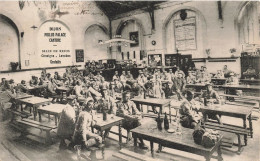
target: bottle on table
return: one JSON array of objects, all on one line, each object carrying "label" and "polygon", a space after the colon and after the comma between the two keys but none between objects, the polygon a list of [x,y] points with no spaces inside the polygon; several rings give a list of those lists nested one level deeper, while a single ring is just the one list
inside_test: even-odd
[{"label": "bottle on table", "polygon": [[168,130],[169,128],[169,120],[168,120],[166,112],[165,113],[164,122],[164,126],[165,130]]},{"label": "bottle on table", "polygon": [[158,114],[158,117],[156,118],[157,126],[158,130],[162,130],[162,125],[163,119],[161,119],[160,115],[160,111]]},{"label": "bottle on table", "polygon": [[207,106],[207,99],[208,98],[204,97],[204,106]]},{"label": "bottle on table", "polygon": [[107,119],[107,114],[105,109],[102,110],[103,114],[103,120],[106,121]]}]

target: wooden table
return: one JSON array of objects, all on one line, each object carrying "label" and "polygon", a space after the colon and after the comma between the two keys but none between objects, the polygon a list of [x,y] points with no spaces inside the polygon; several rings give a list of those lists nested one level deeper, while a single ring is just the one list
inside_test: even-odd
[{"label": "wooden table", "polygon": [[[42,105],[46,104],[50,104],[52,102],[49,100],[44,98],[38,97],[33,96],[33,97],[21,99],[18,99],[19,103],[20,101],[21,107],[21,111],[23,111],[22,104],[26,104],[28,106],[33,108],[34,120],[36,120],[37,112],[37,108]],[[31,113],[31,109],[30,107],[30,111]]]},{"label": "wooden table", "polygon": [[70,88],[69,87],[61,86],[56,88],[58,92],[59,90],[61,93],[61,99],[64,99],[64,94],[65,92],[65,96],[70,90]]},{"label": "wooden table", "polygon": [[[61,104],[50,104],[50,105],[39,107],[41,108],[38,108],[39,119],[40,123],[42,121],[41,116],[42,113],[48,114],[50,116],[50,115],[54,115],[55,119],[55,124],[56,126],[60,117],[60,115],[62,111],[66,106],[67,105]],[[49,118],[49,122],[50,121],[50,117],[47,118]]]},{"label": "wooden table", "polygon": [[221,85],[225,84],[225,83],[227,79],[228,78],[211,78],[211,82],[216,85]]},{"label": "wooden table", "polygon": [[[157,129],[155,121],[151,121],[132,130],[131,131],[134,138],[134,145],[137,146],[137,138],[142,138],[146,140],[150,141],[150,143],[151,153],[153,157],[154,148],[153,143],[157,143],[165,147],[169,147],[170,148],[188,152],[204,156],[206,159],[208,161],[213,157],[212,155],[216,150],[218,153],[218,159],[219,161],[223,160],[220,146],[221,144],[222,136],[221,134],[219,139],[216,143],[216,145],[211,148],[206,148],[201,145],[199,145],[194,142],[192,134],[194,130],[193,129],[183,128],[182,126],[182,134],[178,135],[174,133],[169,133],[163,129],[161,131]],[[170,123],[170,128],[175,128],[171,125]]]},{"label": "wooden table", "polygon": [[[104,142],[105,138],[104,139],[105,135],[104,137],[103,132],[104,131],[107,129],[109,129],[114,126],[118,126],[119,130],[119,145],[121,150],[122,136],[122,134],[121,125],[124,118],[119,117],[114,115],[107,114],[107,120],[104,121],[103,118],[103,114],[99,113],[98,112],[95,116],[94,114],[94,119],[97,121],[95,125],[92,127],[95,128],[101,132],[102,141]],[[93,129],[92,130],[93,132]]]},{"label": "wooden table", "polygon": [[255,85],[260,85],[260,79],[240,79],[240,82],[244,84]]},{"label": "wooden table", "polygon": [[[249,127],[251,135],[252,137],[253,135],[253,131],[251,115],[252,113],[253,107],[249,107],[233,105],[225,104],[223,105],[215,105],[203,107],[202,106],[200,110],[203,112],[213,112],[217,114],[233,117],[238,118],[242,118],[243,120],[243,127],[240,128],[247,129],[247,117],[249,121]],[[247,135],[244,135],[244,139],[246,145],[247,143]],[[204,115],[204,119],[206,120],[206,115]]]},{"label": "wooden table", "polygon": [[142,105],[152,106],[159,107],[160,109],[160,111],[158,112],[162,113],[162,109],[163,107],[167,107],[167,106],[169,107],[169,111],[170,121],[171,123],[171,109],[170,105],[171,99],[166,99],[150,98],[145,99],[141,98],[135,98],[131,99],[136,105],[138,109],[140,109],[143,113],[143,108],[139,106]]},{"label": "wooden table", "polygon": [[27,98],[33,97],[33,95],[30,95],[26,93],[17,93],[15,99],[15,100]]},{"label": "wooden table", "polygon": [[235,90],[239,90],[246,91],[246,90],[255,91],[259,93],[260,91],[260,86],[256,85],[222,85],[221,87],[225,89],[225,93],[227,94],[229,92],[227,91],[231,89]]}]

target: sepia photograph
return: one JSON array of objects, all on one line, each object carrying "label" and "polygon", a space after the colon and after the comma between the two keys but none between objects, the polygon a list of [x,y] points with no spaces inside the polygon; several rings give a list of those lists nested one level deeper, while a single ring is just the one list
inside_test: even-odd
[{"label": "sepia photograph", "polygon": [[211,161],[260,161],[260,5],[260,1],[219,0],[102,0],[0,0],[0,161]]}]

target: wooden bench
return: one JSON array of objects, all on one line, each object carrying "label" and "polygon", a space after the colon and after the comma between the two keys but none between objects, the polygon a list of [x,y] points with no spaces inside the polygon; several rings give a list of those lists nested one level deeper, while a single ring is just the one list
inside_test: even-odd
[{"label": "wooden bench", "polygon": [[27,135],[32,135],[38,137],[43,137],[39,135],[33,133],[26,129],[29,127],[35,128],[45,132],[46,134],[44,138],[45,140],[45,144],[51,144],[52,142],[51,138],[50,131],[58,127],[54,126],[49,126],[41,123],[37,121],[35,121],[28,119],[24,119],[20,120],[16,120],[16,123],[21,126],[22,129],[20,129],[21,135],[23,137]]},{"label": "wooden bench", "polygon": [[33,115],[29,113],[24,111],[19,111],[12,109],[11,110],[10,108],[6,110],[11,113],[11,123],[15,118],[15,116],[20,116],[23,120],[23,118],[27,118]]},{"label": "wooden bench", "polygon": [[260,97],[252,96],[241,96],[235,95],[225,94],[221,94],[219,95],[227,98],[230,97],[238,99],[235,101],[237,102],[242,101],[252,105],[252,104],[256,104],[258,106],[256,106],[258,109],[259,111],[260,101]]},{"label": "wooden bench", "polygon": [[[248,129],[244,129],[241,127],[233,125],[228,124],[224,124],[222,125],[215,122],[205,122],[203,126],[206,128],[211,129],[212,129],[225,132],[232,133],[236,134],[238,139],[238,145],[237,143],[238,148],[237,153],[239,154],[241,153],[243,149],[242,148],[241,137],[239,136],[243,135],[247,135],[246,136],[250,134],[250,130]],[[245,145],[247,144],[246,142]]]}]

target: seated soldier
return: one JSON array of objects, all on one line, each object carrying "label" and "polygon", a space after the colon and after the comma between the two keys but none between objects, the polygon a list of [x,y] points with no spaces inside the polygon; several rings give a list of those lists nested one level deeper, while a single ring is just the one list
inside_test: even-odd
[{"label": "seated soldier", "polygon": [[[109,96],[108,89],[105,87],[103,87],[102,90],[102,98],[98,100],[98,103],[96,107],[97,112],[99,113],[103,112],[103,110],[107,113],[111,114],[116,115],[117,106],[116,105],[116,101],[113,97]],[[105,129],[104,138],[106,138],[107,137],[111,128],[110,128],[106,130]]]},{"label": "seated soldier", "polygon": [[98,71],[96,76],[95,76],[99,82],[100,81],[102,81],[100,80],[104,77],[101,75],[102,71]]},{"label": "seated soldier", "polygon": [[95,125],[95,120],[93,119],[92,110],[94,102],[95,101],[91,98],[88,98],[85,102],[82,110],[79,114],[75,127],[75,130],[73,136],[73,144],[76,145],[81,145],[82,149],[87,148],[93,146],[97,146],[102,143],[102,139],[99,135],[92,133],[91,128],[91,126]]},{"label": "seated soldier", "polygon": [[32,76],[32,78],[29,82],[30,86],[33,87],[39,84],[36,82],[36,80],[35,76]]},{"label": "seated soldier", "polygon": [[183,78],[183,75],[181,71],[173,81],[172,91],[176,93],[178,97],[179,100],[183,99],[182,98],[182,92],[184,91],[186,83],[185,80],[185,78]]},{"label": "seated soldier", "polygon": [[75,95],[79,98],[84,97],[83,95],[84,93],[83,89],[81,85],[81,81],[79,79],[76,83],[76,86],[74,88]]},{"label": "seated soldier", "polygon": [[54,77],[56,77],[57,80],[61,80],[61,77],[58,72],[55,72]]},{"label": "seated soldier", "polygon": [[113,82],[116,78],[117,79],[119,80],[119,78],[118,71],[115,71],[115,73],[112,79]]},{"label": "seated soldier", "polygon": [[185,78],[185,73],[181,70],[180,69],[177,65],[176,69],[177,68],[175,72],[176,77],[178,75],[180,74],[178,73],[181,73],[183,78]]},{"label": "seated soldier", "polygon": [[28,86],[27,88],[26,81],[24,80],[22,80],[20,84],[17,85],[17,91],[21,93],[26,93],[28,90]]},{"label": "seated soldier", "polygon": [[180,106],[180,108],[179,112],[181,116],[181,122],[182,126],[189,128],[195,128],[197,125],[200,119],[201,118],[195,117],[199,115],[197,113],[200,108],[200,103],[195,101],[193,98],[194,95],[193,94],[191,91],[187,91],[185,95],[186,95],[186,99],[184,100]]},{"label": "seated soldier", "polygon": [[128,80],[131,80],[129,81],[133,80],[133,76],[129,70],[127,72],[127,76],[126,76]]},{"label": "seated soldier", "polygon": [[[130,130],[135,128],[141,125],[141,112],[137,109],[135,104],[134,102],[130,100],[130,93],[128,92],[124,92],[122,96],[122,99],[120,103],[118,103],[117,116],[125,118],[124,119],[122,125],[122,127],[128,131],[128,136],[130,135],[129,132]],[[139,146],[143,149],[147,149],[147,147],[144,143],[142,138],[139,138],[140,142]]]},{"label": "seated soldier", "polygon": [[253,65],[249,65],[248,69],[244,72],[243,71],[243,75],[246,77],[244,78],[252,78],[256,77],[256,70],[251,66]]},{"label": "seated soldier", "polygon": [[[237,77],[236,78],[233,72],[229,74],[231,75],[229,76],[231,77],[227,78],[226,83],[226,85],[238,85],[239,83],[239,81]],[[233,89],[229,89],[227,93],[233,95],[237,95],[239,90]],[[229,97],[230,102],[231,101],[234,101],[234,98],[233,97]]]},{"label": "seated soldier", "polygon": [[208,77],[204,71],[202,71],[200,76],[198,80],[197,79],[196,83],[200,83],[205,84],[210,83],[211,79],[212,78]]},{"label": "seated soldier", "polygon": [[[205,103],[204,104],[210,105],[213,104],[221,104],[221,102],[219,94],[213,89],[212,84],[209,83],[207,84],[206,85],[207,90],[200,96],[200,101]],[[206,113],[202,114],[204,115],[206,114],[206,121],[208,118],[217,120],[219,124],[222,124],[221,117],[221,116],[213,112],[210,112]],[[206,103],[205,102],[206,101]]]},{"label": "seated soldier", "polygon": [[223,74],[222,70],[217,70],[217,75],[216,73],[215,78],[224,78],[224,72]]},{"label": "seated soldier", "polygon": [[60,150],[68,148],[67,147],[67,145],[65,141],[67,139],[71,141],[72,141],[72,137],[74,132],[75,127],[76,115],[76,97],[74,96],[69,96],[68,98],[67,96],[68,103],[64,109],[62,111],[59,122],[57,132],[57,134],[60,139],[60,144],[59,146]]},{"label": "seated soldier", "polygon": [[197,79],[193,76],[192,71],[189,71],[188,73],[188,77],[187,75],[186,80],[187,84],[195,84],[196,80]]},{"label": "seated soldier", "polygon": [[124,71],[122,71],[122,75],[120,76],[120,80],[124,87],[126,85],[127,77],[126,76],[126,72]]},{"label": "seated soldier", "polygon": [[7,86],[8,84],[6,80],[6,78],[2,78],[1,80],[0,87],[2,91],[4,91],[9,87]]},{"label": "seated soldier", "polygon": [[144,88],[144,84],[147,82],[147,78],[145,77],[143,72],[141,71],[139,74],[138,78],[137,79],[137,83],[143,88]]}]

